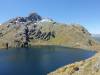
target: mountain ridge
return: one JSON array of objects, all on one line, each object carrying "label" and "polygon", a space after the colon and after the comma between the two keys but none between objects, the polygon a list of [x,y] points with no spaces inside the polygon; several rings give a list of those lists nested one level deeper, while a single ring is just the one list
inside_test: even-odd
[{"label": "mountain ridge", "polygon": [[[22,44],[25,41],[25,39],[28,39],[26,38],[27,36],[25,36],[25,26],[28,29],[29,32],[28,32],[28,37],[30,40],[29,44],[34,45],[34,44],[37,44],[38,45],[38,44],[45,44],[45,45],[47,44],[47,45],[49,44],[49,45],[51,44],[51,45],[66,45],[66,46],[70,46],[70,47],[81,47],[84,46],[85,48],[88,48],[88,45],[90,47],[97,44],[96,41],[91,37],[91,34],[88,32],[88,30],[82,26],[78,24],[73,24],[72,25],[70,24],[69,26],[68,24],[62,24],[62,23],[59,23],[52,20],[52,19],[46,18],[46,19],[37,14],[37,13],[31,13],[31,14],[30,13],[28,17],[17,17],[17,18],[8,21],[1,25],[1,29],[0,29],[1,35],[0,36],[1,36],[1,38],[4,38],[2,40],[5,39],[5,41],[3,42],[3,44],[7,42],[9,43],[9,40],[10,40],[10,44],[9,45],[10,45],[10,47],[15,47],[16,46],[16,42],[15,41],[17,40],[17,43],[18,43],[18,41]],[[27,20],[27,18],[29,19]],[[13,34],[12,36],[11,34]],[[11,43],[12,45],[10,45]],[[12,46],[15,45],[15,46]],[[45,20],[43,21],[43,20]],[[23,40],[24,39],[24,41]],[[7,41],[5,42],[5,41]],[[42,22],[41,22],[42,21]],[[11,36],[11,37],[10,37]],[[26,41],[27,42],[27,41]],[[34,41],[34,42],[33,42]]]}]

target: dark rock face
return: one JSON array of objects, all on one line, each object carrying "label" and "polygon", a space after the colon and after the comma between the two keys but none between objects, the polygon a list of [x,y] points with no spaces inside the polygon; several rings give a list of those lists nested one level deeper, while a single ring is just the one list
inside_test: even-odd
[{"label": "dark rock face", "polygon": [[2,31],[0,31],[0,37],[4,36],[3,35]]},{"label": "dark rock face", "polygon": [[26,19],[27,18],[21,17],[17,17],[13,19],[9,22],[11,23],[22,22],[27,22]]},{"label": "dark rock face", "polygon": [[19,22],[26,22],[26,19],[23,17],[18,17],[16,20]]},{"label": "dark rock face", "polygon": [[28,17],[26,17],[26,20],[31,21],[33,22],[42,20],[42,17],[36,13],[31,13],[31,15],[30,13]]},{"label": "dark rock face", "polygon": [[34,13],[29,14],[29,16],[27,17],[17,17],[9,20],[8,22],[4,23],[4,25],[14,24],[18,23],[22,23],[33,22],[34,23],[38,21],[42,20],[42,17],[36,13],[32,12]]},{"label": "dark rock face", "polygon": [[25,26],[23,36],[23,47],[28,47],[29,37],[29,30],[27,26]]},{"label": "dark rock face", "polygon": [[40,26],[33,24],[31,24],[33,25],[29,27],[28,25],[24,25],[23,28],[22,32],[21,33],[17,33],[16,35],[16,39],[17,38],[21,37],[20,41],[16,40],[15,39],[16,47],[28,47],[29,45],[30,40],[35,39],[48,41],[49,40],[52,38],[55,38],[55,32],[54,31],[44,32],[42,31],[42,27],[38,28]]},{"label": "dark rock face", "polygon": [[52,37],[55,38],[55,32],[54,31],[44,32],[43,33],[42,28],[41,26],[38,30],[38,26],[34,25],[36,26],[33,26],[33,29],[29,29],[29,35],[30,39],[37,39],[46,40],[50,40]]}]

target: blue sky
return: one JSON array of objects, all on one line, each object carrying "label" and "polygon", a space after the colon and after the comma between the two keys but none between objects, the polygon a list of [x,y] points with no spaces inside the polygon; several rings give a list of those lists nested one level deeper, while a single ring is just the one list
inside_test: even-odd
[{"label": "blue sky", "polygon": [[100,34],[100,20],[99,22],[100,18],[100,0],[0,0],[0,23],[2,23],[6,21],[11,18],[18,16],[27,16],[29,13],[34,11],[41,15],[41,16],[46,17],[52,18],[57,21],[60,22],[69,23],[67,24],[72,23],[77,23],[82,25],[86,27],[89,31],[89,32],[93,33]]}]

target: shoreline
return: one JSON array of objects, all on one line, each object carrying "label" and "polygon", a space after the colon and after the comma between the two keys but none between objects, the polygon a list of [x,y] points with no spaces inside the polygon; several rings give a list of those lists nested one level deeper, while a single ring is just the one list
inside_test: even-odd
[{"label": "shoreline", "polygon": [[[84,67],[85,70],[85,67],[83,66],[87,65],[87,66],[92,63],[92,61],[96,62],[96,58],[97,60],[99,55],[100,57],[100,53],[99,49],[100,51],[99,47],[100,49],[99,45],[91,46],[93,47],[88,47],[84,48],[84,47],[85,46],[81,47],[82,46],[78,47],[73,46],[63,45],[52,44],[48,43],[50,44],[44,43],[35,43],[31,45],[32,46],[28,48],[31,48],[35,46],[38,46],[36,47],[41,46],[59,46],[69,48],[81,49],[89,51],[96,51],[95,55],[94,55],[91,57],[87,59],[80,61],[77,62],[77,61],[73,63],[69,64],[59,68],[54,71],[47,74],[48,75],[71,75],[77,72],[79,72],[74,69],[79,69],[80,71],[80,67]],[[0,49],[6,49],[5,47],[0,47]],[[17,47],[9,47],[8,49],[11,48],[15,48]],[[17,48],[21,48],[22,47],[18,47]],[[89,74],[85,74],[83,75],[87,75]],[[77,75],[76,73],[75,75]],[[81,75],[80,73],[79,75]],[[89,67],[90,67],[90,66],[89,65]],[[90,73],[90,75],[91,75],[91,74]]]},{"label": "shoreline", "polygon": [[[99,58],[100,58],[100,53],[99,51],[98,53],[97,53],[91,57],[87,59],[77,62],[75,62],[71,64],[66,65],[57,69],[54,71],[47,74],[48,75],[75,75],[73,74],[78,75],[97,75],[95,74],[96,70],[95,72],[95,67],[96,67],[98,66],[94,65],[98,58]],[[86,70],[84,72],[80,72],[80,73],[77,71],[83,70],[87,68],[87,67],[91,67],[93,69],[91,72],[91,74],[86,74],[85,72]],[[94,73],[92,73],[92,72],[94,69]],[[74,69],[77,68],[78,68],[78,70]],[[82,73],[83,73],[85,74],[80,74]],[[96,64],[97,64],[97,63],[96,62]],[[99,57],[98,57],[98,56],[99,56]]]},{"label": "shoreline", "polygon": [[[96,49],[95,47],[96,52],[95,55],[93,55],[92,57],[89,58],[81,61],[76,61],[76,62],[63,66],[55,70],[53,72],[48,73],[47,75],[99,75],[100,74],[100,71],[98,71],[98,70],[100,70],[100,67],[97,67],[100,66],[100,61],[99,60],[100,60],[100,51],[99,51],[100,49],[98,49],[98,48]],[[86,69],[89,68],[89,71],[84,69]],[[95,65],[97,65],[96,67]],[[95,69],[97,69],[97,71]],[[83,71],[81,72],[81,70]],[[94,71],[92,72],[92,71]],[[98,50],[97,49],[98,49]],[[99,73],[98,73],[99,72]]]},{"label": "shoreline", "polygon": [[[28,47],[30,48],[36,46],[57,46],[66,47],[67,48],[68,47],[69,48],[82,49],[89,51],[94,51],[99,52],[98,47],[93,46],[89,47],[85,46],[82,47],[82,46],[77,47],[72,45],[73,46],[69,45],[71,46],[67,45],[63,45],[57,44],[53,44],[41,43],[37,44],[39,43],[35,43],[30,46]],[[21,48],[23,47],[19,47],[9,46],[8,49],[11,48]],[[0,49],[6,49],[6,46],[0,46]],[[100,46],[99,44],[98,46]],[[91,48],[92,47],[94,48]]]}]

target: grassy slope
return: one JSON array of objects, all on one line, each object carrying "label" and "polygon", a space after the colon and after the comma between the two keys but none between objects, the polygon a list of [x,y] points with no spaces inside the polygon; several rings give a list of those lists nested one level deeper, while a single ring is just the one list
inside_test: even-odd
[{"label": "grassy slope", "polygon": [[[39,24],[39,26],[42,26],[42,32],[46,32],[53,31],[55,32],[55,36],[57,36],[55,38],[51,38],[49,41],[39,40],[31,40],[30,44],[33,45],[40,45],[38,44],[43,45],[59,45],[71,47],[83,48],[87,48],[92,47],[95,45],[96,45],[96,41],[92,38],[91,37],[88,32],[84,33],[83,34],[82,27],[78,25],[67,25],[58,23],[54,24],[51,22],[52,23],[48,22],[48,23],[46,22],[44,23]],[[2,44],[6,42],[10,43],[12,47],[14,44],[13,42],[15,38],[15,34],[20,30],[12,29],[8,31],[6,32],[7,33],[2,36],[4,37],[0,37],[0,43],[1,41],[0,46],[1,48],[2,46]],[[89,40],[91,40],[92,46],[89,45]],[[8,27],[4,27],[4,30],[7,30],[7,28]]]},{"label": "grassy slope", "polygon": [[[13,45],[13,42],[15,37],[16,29],[11,29],[13,30],[10,30],[4,33],[2,37],[0,37],[0,48],[5,48],[5,43],[9,42],[10,45]],[[4,25],[2,29],[2,26],[0,26],[1,29],[6,30],[7,30],[7,27],[5,26]]]},{"label": "grassy slope", "polygon": [[[56,35],[56,37],[51,39],[48,41],[43,41],[39,40],[39,43],[42,44],[42,43],[45,44],[59,45],[71,47],[83,48],[87,48],[92,47],[92,46],[90,46],[88,41],[91,40],[92,40],[92,45],[94,46],[95,44],[96,46],[96,41],[92,38],[91,37],[88,33],[86,33],[84,34],[80,26],[78,25],[73,26],[71,25],[60,24],[58,23],[54,25],[51,23],[44,23],[42,24],[43,28],[42,30],[47,32],[50,31],[55,31]],[[32,42],[33,44],[35,43],[33,42]]]}]

